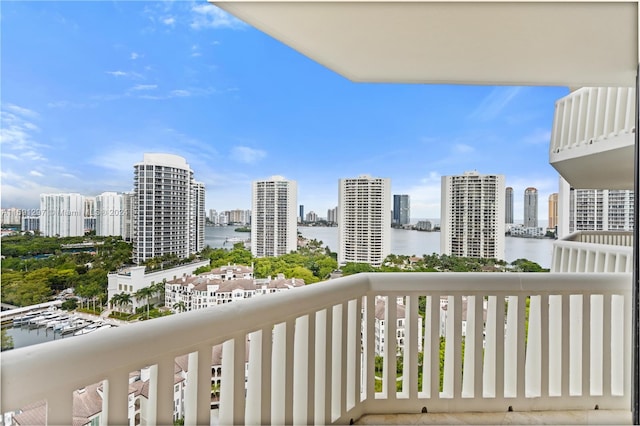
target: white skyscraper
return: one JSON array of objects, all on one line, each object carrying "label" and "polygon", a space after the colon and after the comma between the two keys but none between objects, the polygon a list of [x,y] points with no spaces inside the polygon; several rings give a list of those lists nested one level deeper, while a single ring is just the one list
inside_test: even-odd
[{"label": "white skyscraper", "polygon": [[183,259],[198,251],[200,246],[199,237],[204,235],[204,185],[194,181],[193,172],[184,158],[172,154],[146,153],[142,162],[134,165],[134,219],[133,260],[137,263],[167,254],[174,254]]},{"label": "white skyscraper", "polygon": [[504,259],[505,251],[505,179],[503,175],[480,175],[476,170],[459,176],[442,176],[441,209],[441,254],[465,257],[490,258]]},{"label": "white skyscraper", "polygon": [[343,265],[350,262],[359,263],[367,263],[377,268],[391,252],[391,183],[389,178],[376,178],[366,175],[362,175],[356,178],[339,179],[338,230],[338,264]]},{"label": "white skyscraper", "polygon": [[97,236],[123,236],[124,232],[123,221],[124,221],[123,210],[123,195],[115,192],[105,192],[95,197],[96,232]]},{"label": "white skyscraper", "polygon": [[67,193],[63,194],[40,194],[40,231],[43,236],[57,236],[61,237],[78,236],[83,236],[85,231],[84,221],[85,199],[82,195],[75,193]]},{"label": "white skyscraper", "polygon": [[297,250],[297,182],[288,180],[281,176],[273,176],[268,179],[254,181],[252,185],[251,243],[251,252],[254,257],[273,257],[285,254]]}]

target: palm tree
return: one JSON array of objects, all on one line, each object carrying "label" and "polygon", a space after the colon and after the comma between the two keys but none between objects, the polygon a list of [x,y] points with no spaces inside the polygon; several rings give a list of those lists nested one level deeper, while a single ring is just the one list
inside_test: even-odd
[{"label": "palm tree", "polygon": [[119,294],[115,294],[111,299],[109,302],[111,306],[112,310],[115,306],[120,306],[121,304],[121,296],[125,293],[121,293]]},{"label": "palm tree", "polygon": [[165,299],[164,301],[165,289],[166,279],[163,279],[163,281],[151,285],[150,287],[152,290],[154,295],[157,295],[159,300],[159,305],[165,306],[164,305]]},{"label": "palm tree", "polygon": [[121,292],[119,296],[120,296],[119,307],[125,306],[127,313],[128,311],[128,306],[132,304],[132,298],[130,293]]},{"label": "palm tree", "polygon": [[144,287],[135,292],[135,297],[138,299],[142,299],[146,301],[147,309],[147,319],[149,319],[149,300],[153,295],[154,293],[151,287]]},{"label": "palm tree", "polygon": [[185,301],[180,301],[173,304],[173,309],[179,312],[183,312],[186,310],[186,306],[184,302]]}]

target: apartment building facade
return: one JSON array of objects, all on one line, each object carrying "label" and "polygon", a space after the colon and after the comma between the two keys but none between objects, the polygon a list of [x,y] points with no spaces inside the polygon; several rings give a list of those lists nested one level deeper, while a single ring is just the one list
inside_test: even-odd
[{"label": "apartment building facade", "polygon": [[338,264],[343,265],[350,262],[359,263],[366,263],[378,268],[391,251],[390,243],[391,235],[391,182],[389,178],[380,178],[362,175],[356,178],[339,179],[338,231]]},{"label": "apartment building facade", "polygon": [[85,212],[85,197],[76,193],[59,193],[55,194],[40,194],[40,219],[39,223],[41,235],[49,237],[60,237],[83,236],[85,232],[84,214]]},{"label": "apartment building facade", "polygon": [[204,246],[204,185],[194,180],[193,172],[183,157],[169,154],[145,153],[143,161],[134,165],[133,232],[133,262],[140,263],[151,258],[171,254],[184,258],[201,250]]},{"label": "apartment building facade", "polygon": [[441,182],[441,253],[461,257],[493,258],[504,259],[505,247],[505,175],[487,174],[483,175],[475,171],[469,171],[461,175],[443,176]]},{"label": "apartment building facade", "polygon": [[295,251],[297,247],[297,181],[288,180],[281,176],[273,176],[267,179],[254,181],[252,185],[252,209],[251,232],[251,252],[254,257],[275,257]]}]

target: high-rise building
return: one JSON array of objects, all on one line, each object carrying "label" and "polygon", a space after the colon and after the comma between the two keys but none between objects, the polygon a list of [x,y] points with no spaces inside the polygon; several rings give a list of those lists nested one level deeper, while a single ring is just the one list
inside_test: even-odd
[{"label": "high-rise building", "polygon": [[297,181],[287,180],[281,176],[273,176],[268,179],[254,181],[252,185],[251,247],[252,255],[256,257],[276,257],[297,250]]},{"label": "high-rise building", "polygon": [[96,215],[96,198],[92,196],[84,196],[84,232],[96,231],[97,216]]},{"label": "high-rise building", "polygon": [[191,184],[192,196],[190,205],[191,207],[190,230],[190,253],[196,253],[201,251],[205,246],[205,227],[206,223],[205,200],[205,186],[203,182],[192,181]]},{"label": "high-rise building", "polygon": [[40,194],[40,219],[39,223],[41,235],[50,237],[53,236],[63,237],[76,236],[83,236],[85,232],[84,219],[85,205],[84,196],[76,193],[66,193],[62,194]]},{"label": "high-rise building", "polygon": [[409,195],[403,194],[393,194],[393,225],[406,225],[410,223],[410,202]]},{"label": "high-rise building", "polygon": [[134,196],[133,192],[126,192],[122,194],[122,207],[123,211],[122,224],[122,238],[126,241],[132,242],[134,238]]},{"label": "high-rise building", "polygon": [[123,195],[115,192],[105,192],[95,197],[96,234],[99,236],[123,236],[124,229],[123,224],[124,217],[123,214]]},{"label": "high-rise building", "polygon": [[572,189],[570,193],[569,210],[569,232],[584,231],[633,231],[633,211],[634,195],[632,190],[606,190],[584,189]]},{"label": "high-rise building", "polygon": [[391,251],[390,245],[391,233],[391,183],[389,178],[377,178],[366,175],[362,175],[356,178],[339,179],[338,230],[338,264],[343,265],[350,262],[359,263],[367,263],[378,268]]},{"label": "high-rise building", "polygon": [[505,224],[514,224],[514,217],[513,212],[514,208],[513,187],[506,187],[505,192]]},{"label": "high-rise building", "polygon": [[524,219],[523,223],[525,228],[538,227],[538,193],[537,189],[532,187],[525,188],[524,197],[524,204],[523,208],[524,214]]},{"label": "high-rise building", "polygon": [[177,155],[156,153],[145,153],[142,162],[134,165],[134,219],[133,262],[140,263],[151,258],[173,253],[180,258],[184,258],[200,250],[199,246],[204,244],[204,185],[193,180],[193,172],[185,159]]},{"label": "high-rise building", "polygon": [[548,228],[555,229],[558,223],[558,193],[553,193],[549,196],[548,205],[548,211],[549,209],[548,218]]},{"label": "high-rise building", "polygon": [[299,222],[303,222],[305,219],[304,209],[304,205],[300,205],[299,208],[299,216],[298,218]]},{"label": "high-rise building", "polygon": [[2,208],[1,211],[1,221],[0,221],[2,225],[21,225],[23,216],[28,216],[28,214],[22,214],[27,212],[22,209],[14,208]]},{"label": "high-rise building", "polygon": [[310,212],[306,214],[305,221],[305,222],[314,223],[318,221],[318,217],[316,213],[314,211],[310,211]]},{"label": "high-rise building", "polygon": [[504,175],[482,175],[475,171],[471,171],[457,176],[443,176],[441,194],[441,254],[465,257],[488,258],[504,259],[505,235],[505,180]]},{"label": "high-rise building", "polygon": [[337,224],[338,216],[338,208],[337,206],[332,209],[328,209],[327,212],[327,222],[334,224]]}]

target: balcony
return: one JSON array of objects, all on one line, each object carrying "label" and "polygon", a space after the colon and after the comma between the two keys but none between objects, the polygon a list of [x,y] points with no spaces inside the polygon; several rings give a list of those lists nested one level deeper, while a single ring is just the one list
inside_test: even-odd
[{"label": "balcony", "polygon": [[[1,358],[3,392],[0,411],[7,412],[47,400],[47,424],[72,424],[74,391],[90,384],[103,382],[101,424],[128,424],[128,373],[150,366],[149,398],[144,416],[149,424],[172,424],[174,401],[174,359],[188,353],[184,403],[185,424],[293,424],[346,424],[369,415],[437,413],[463,414],[512,411],[533,414],[539,410],[592,412],[596,407],[603,411],[620,410],[631,415],[631,278],[629,274],[482,273],[372,273],[344,277],[261,298],[252,298],[199,311],[193,311],[96,333],[8,351]],[[375,297],[402,298],[405,313],[404,348],[396,347],[398,309],[395,303],[385,303],[384,353],[402,355],[402,373],[396,373],[396,355],[384,357],[382,371],[375,371]],[[219,417],[211,419],[212,346],[223,344]],[[441,324],[441,300],[447,300],[447,317]],[[440,365],[441,336],[446,335],[442,371]],[[424,329],[417,327],[424,311]]]},{"label": "balcony", "polygon": [[631,273],[633,269],[633,232],[578,231],[565,238],[554,243],[551,272],[620,272]]},{"label": "balcony", "polygon": [[630,88],[584,87],[557,101],[550,145],[550,164],[575,188],[608,189],[633,189],[635,113],[635,104],[634,89]]}]

